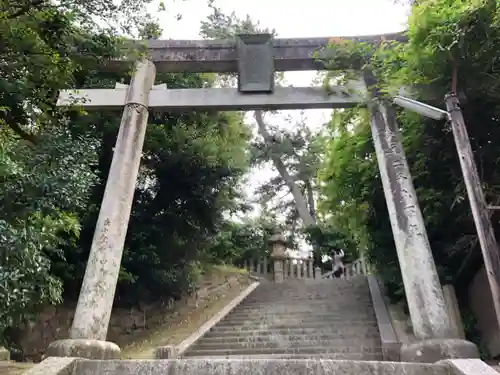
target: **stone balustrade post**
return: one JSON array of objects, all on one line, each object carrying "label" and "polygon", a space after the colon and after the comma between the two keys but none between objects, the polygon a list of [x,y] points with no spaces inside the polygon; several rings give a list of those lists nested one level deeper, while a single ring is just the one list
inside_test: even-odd
[{"label": "stone balustrade post", "polygon": [[314,278],[313,269],[313,258],[311,257],[307,260],[308,266],[308,278],[312,279]]},{"label": "stone balustrade post", "polygon": [[318,266],[314,268],[314,278],[316,279],[320,279],[322,274],[321,268]]},{"label": "stone balustrade post", "polygon": [[9,361],[10,359],[10,353],[5,347],[1,346],[0,347],[0,361]]}]

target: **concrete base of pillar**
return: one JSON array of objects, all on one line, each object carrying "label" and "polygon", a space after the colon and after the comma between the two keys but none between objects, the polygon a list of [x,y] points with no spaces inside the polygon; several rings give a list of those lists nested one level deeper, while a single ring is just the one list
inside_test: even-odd
[{"label": "concrete base of pillar", "polygon": [[10,359],[10,352],[5,348],[1,346],[0,347],[0,361],[9,361]]},{"label": "concrete base of pillar", "polygon": [[169,359],[176,358],[177,352],[177,350],[175,346],[167,345],[168,346],[164,346],[156,348],[154,356],[155,356],[155,359]]},{"label": "concrete base of pillar", "polygon": [[77,339],[67,339],[56,341],[50,344],[44,356],[45,358],[50,357],[76,357],[88,359],[106,360],[115,359],[120,359],[121,350],[115,343],[97,340]]},{"label": "concrete base of pillar", "polygon": [[401,362],[434,363],[445,359],[468,358],[479,358],[479,351],[477,347],[474,343],[460,339],[429,339],[405,345],[401,349]]}]

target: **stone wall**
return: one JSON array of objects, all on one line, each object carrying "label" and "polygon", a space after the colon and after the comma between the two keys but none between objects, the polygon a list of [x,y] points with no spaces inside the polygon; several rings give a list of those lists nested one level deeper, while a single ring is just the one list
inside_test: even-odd
[{"label": "stone wall", "polygon": [[[219,282],[201,287],[197,292],[178,301],[171,300],[129,309],[119,308],[113,310],[108,333],[108,340],[114,342],[123,347],[144,335],[146,331],[161,325],[175,323],[175,319],[181,321],[183,314],[196,309],[202,308],[208,303],[223,296],[232,288],[250,284],[248,275],[243,274],[229,277]],[[68,337],[76,303],[48,307],[33,321],[23,327],[17,340],[17,344],[22,350],[22,356],[24,360],[38,362],[49,344],[55,340]]]},{"label": "stone wall", "polygon": [[483,343],[487,347],[490,354],[494,357],[500,356],[500,330],[495,315],[492,297],[487,279],[485,268],[482,266],[474,277],[469,287],[469,305],[477,320],[477,327],[481,335]]}]

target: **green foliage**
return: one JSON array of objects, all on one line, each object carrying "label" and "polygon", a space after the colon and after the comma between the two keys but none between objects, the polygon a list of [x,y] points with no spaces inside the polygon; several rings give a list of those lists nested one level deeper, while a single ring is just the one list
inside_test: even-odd
[{"label": "green foliage", "polygon": [[332,256],[334,252],[342,250],[345,254],[344,261],[348,263],[358,258],[357,244],[351,241],[343,234],[339,232],[334,228],[323,225],[319,225],[314,227],[309,227],[304,230],[306,239],[313,247],[315,249],[314,254],[314,262],[315,266],[325,267],[322,261],[322,257],[325,255]]},{"label": "green foliage", "polygon": [[[497,204],[500,181],[498,171],[498,153],[493,146],[500,137],[498,120],[500,114],[498,91],[500,64],[496,56],[500,43],[499,11],[494,1],[422,0],[412,6],[408,35],[409,40],[407,44],[386,43],[373,47],[340,42],[331,46],[331,66],[348,62],[359,68],[373,70],[380,79],[383,92],[390,93],[402,86],[425,84],[422,92],[415,91],[417,98],[424,93],[439,97],[452,90],[464,91],[468,99],[463,106],[464,114],[484,189],[490,204]],[[333,227],[354,241],[377,269],[393,297],[400,298],[404,295],[400,272],[370,133],[370,124],[366,109],[352,109],[336,112],[328,126],[331,138],[327,145],[327,155],[320,174],[322,190],[320,209]],[[462,274],[464,259],[468,259],[467,269],[474,273],[480,258],[468,255],[478,254],[478,242],[466,196],[454,141],[449,126],[431,121],[400,109],[398,117],[405,149],[439,273],[443,281],[452,282],[460,286],[470,275]],[[328,80],[339,79],[339,73],[330,72]],[[493,217],[494,229],[499,230],[498,221]]]},{"label": "green foliage", "polygon": [[85,211],[92,187],[97,180],[94,168],[100,141],[88,133],[79,133],[68,129],[69,118],[55,106],[58,90],[71,84],[84,61],[91,68],[97,61],[96,57],[89,58],[81,53],[91,51],[102,55],[113,51],[113,45],[106,35],[90,34],[84,27],[76,28],[73,16],[39,1],[40,7],[24,8],[22,4],[14,5],[3,2],[0,17],[1,44],[0,51],[0,123],[2,127],[0,135],[0,178],[2,182],[0,222],[0,237],[2,252],[0,265],[1,299],[7,302],[0,316],[0,337],[6,328],[15,327],[46,304],[60,302],[63,285],[53,271],[52,259],[65,263],[62,247],[71,246],[77,241],[81,230],[79,216]]},{"label": "green foliage", "polygon": [[[75,1],[52,7],[43,2],[26,10],[22,4],[4,2],[0,16],[1,45],[0,74],[0,178],[2,182],[0,222],[0,298],[7,303],[0,313],[0,341],[7,341],[5,334],[48,304],[77,298],[84,273],[119,127],[120,113],[111,111],[87,113],[77,108],[63,110],[55,105],[59,90],[67,88],[110,88],[117,82],[127,83],[131,77],[126,73],[100,72],[102,61],[119,55],[123,39],[115,36],[119,21],[107,12],[130,12],[128,21],[144,15],[143,11],[132,14],[144,1],[108,2],[104,0],[81,2]],[[249,129],[244,125],[240,113],[201,113],[155,114],[150,118],[116,297],[116,304],[136,304],[143,301],[165,297],[179,297],[191,289],[199,274],[202,261],[233,260],[229,255],[212,250],[220,229],[226,226],[226,215],[242,208],[239,183],[248,166]],[[215,76],[206,74],[157,74],[157,80],[174,88],[211,87]],[[92,3],[95,11],[114,26],[103,31],[90,20],[82,19],[82,11]],[[151,19],[143,18],[144,22],[131,25],[144,37],[158,37],[162,31]]]},{"label": "green foliage", "polygon": [[222,225],[218,234],[214,239],[213,244],[207,252],[211,257],[210,261],[229,264],[242,265],[245,260],[254,259],[259,259],[264,256],[269,255],[269,249],[268,240],[273,233],[274,224],[261,219],[256,221],[249,221],[241,223],[235,222],[227,222]]},{"label": "green foliage", "polygon": [[33,149],[4,134],[0,155],[0,177],[3,189],[0,193],[0,247],[2,251],[0,266],[0,275],[1,281],[0,298],[7,303],[0,316],[0,332],[8,327],[15,326],[35,312],[38,307],[47,303],[55,303],[61,300],[62,282],[51,273],[51,263],[48,256],[64,260],[60,246],[72,244],[79,237],[80,227],[76,213],[84,209],[89,195],[89,189],[95,181],[95,175],[89,165],[95,158],[92,141],[81,137],[75,138],[65,131],[55,131],[51,134],[41,134],[39,138],[40,142]]}]

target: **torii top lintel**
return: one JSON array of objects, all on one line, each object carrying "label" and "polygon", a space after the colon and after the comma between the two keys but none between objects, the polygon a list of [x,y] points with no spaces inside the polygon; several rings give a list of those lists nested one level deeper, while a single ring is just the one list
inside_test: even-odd
[{"label": "torii top lintel", "polygon": [[[230,40],[151,40],[138,42],[147,48],[149,57],[155,64],[158,72],[199,72],[232,73],[238,71],[237,61],[238,57],[235,41]],[[315,53],[332,42],[352,40],[367,43],[379,43],[383,41],[396,41],[405,42],[407,39],[403,32],[377,35],[316,38],[272,39],[275,71],[292,71],[325,70],[324,64],[317,57]],[[108,69],[119,71],[129,66],[129,61],[123,60],[113,60],[106,63]]]}]

